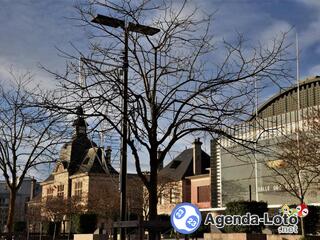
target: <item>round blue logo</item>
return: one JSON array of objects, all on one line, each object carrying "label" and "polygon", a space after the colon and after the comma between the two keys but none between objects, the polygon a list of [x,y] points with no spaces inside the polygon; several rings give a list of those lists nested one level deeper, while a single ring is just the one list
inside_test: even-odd
[{"label": "round blue logo", "polygon": [[202,218],[201,219],[201,214],[198,208],[194,205],[190,203],[185,202],[177,205],[176,206],[172,211],[170,219],[173,227],[177,232],[184,234],[190,234],[196,231],[200,226]]}]

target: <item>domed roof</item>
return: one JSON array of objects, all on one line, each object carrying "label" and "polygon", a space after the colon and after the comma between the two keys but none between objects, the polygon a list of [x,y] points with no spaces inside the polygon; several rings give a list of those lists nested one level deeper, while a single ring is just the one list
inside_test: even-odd
[{"label": "domed roof", "polygon": [[59,160],[69,162],[71,158],[71,154],[72,146],[76,147],[77,148],[81,148],[88,149],[93,147],[97,147],[97,145],[95,142],[91,141],[87,138],[85,139],[84,137],[83,139],[73,138],[70,142],[63,144],[62,149],[61,147],[60,153]]},{"label": "domed roof", "polygon": [[78,170],[88,150],[89,149],[98,145],[90,140],[87,136],[86,130],[87,124],[83,116],[83,111],[81,107],[77,107],[77,117],[72,125],[75,127],[75,133],[70,142],[63,145],[60,151],[59,162],[63,162],[68,163],[67,169],[71,174]]},{"label": "domed roof", "polygon": [[[287,89],[276,94],[270,98],[263,104],[258,108],[258,117],[265,118],[293,111],[296,111],[298,106],[297,101],[297,85],[293,85],[293,86]],[[300,107],[305,108],[320,105],[320,76],[313,76],[299,82]],[[248,120],[250,121],[255,119],[255,114]]]},{"label": "domed roof", "polygon": [[60,153],[59,160],[62,161],[68,161],[70,160],[71,150],[72,143],[71,142],[69,143],[65,143],[62,147],[60,151]]},{"label": "domed roof", "polygon": [[[70,142],[64,144],[61,149],[59,159],[53,172],[54,173],[67,170],[69,173],[71,175],[79,173],[105,173],[113,175],[117,175],[118,173],[112,166],[110,163],[110,153],[111,149],[104,150],[103,148],[97,147],[97,144],[89,139],[86,132],[87,124],[83,116],[84,114],[82,108],[77,108],[77,117],[72,125],[75,127],[75,133],[72,138]],[[53,180],[53,173],[44,181],[49,181]]]}]

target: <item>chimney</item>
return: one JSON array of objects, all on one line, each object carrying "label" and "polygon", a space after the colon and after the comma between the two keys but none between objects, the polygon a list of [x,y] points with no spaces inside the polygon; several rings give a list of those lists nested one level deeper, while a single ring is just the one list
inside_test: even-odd
[{"label": "chimney", "polygon": [[201,143],[200,138],[197,138],[193,143],[193,174],[196,175],[200,175],[201,173],[202,164],[201,161],[201,152],[202,152],[201,148],[202,142]]},{"label": "chimney", "polygon": [[[163,170],[163,160],[159,163],[158,170],[159,172],[162,168]],[[161,149],[160,148],[157,152],[157,158],[159,159],[162,153]]]},{"label": "chimney", "polygon": [[31,187],[30,192],[30,200],[32,200],[35,196],[36,182],[37,181],[33,178],[32,177],[31,184],[30,189]]},{"label": "chimney", "polygon": [[106,164],[110,164],[111,162],[111,153],[112,151],[111,146],[107,146],[107,149],[105,151],[105,156]]}]

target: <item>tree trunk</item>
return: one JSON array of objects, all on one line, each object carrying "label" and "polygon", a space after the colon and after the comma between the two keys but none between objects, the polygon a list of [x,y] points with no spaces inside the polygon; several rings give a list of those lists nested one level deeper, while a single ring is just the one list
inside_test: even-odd
[{"label": "tree trunk", "polygon": [[66,239],[70,240],[71,231],[72,225],[72,218],[70,215],[69,220],[69,225],[68,238]]},{"label": "tree trunk", "polygon": [[[301,230],[301,234],[304,238],[305,234],[305,230],[304,219],[303,217],[300,217]],[[300,200],[300,204],[303,204],[304,202],[304,198],[303,196]]]},{"label": "tree trunk", "polygon": [[150,183],[149,200],[149,220],[155,220],[157,217],[157,192],[156,185],[152,183],[151,185]]},{"label": "tree trunk", "polygon": [[[153,221],[157,220],[157,186],[153,184],[151,184],[149,194],[149,221]],[[152,229],[150,229],[149,232],[149,240],[156,240],[158,239],[157,236],[158,235],[156,230]]]},{"label": "tree trunk", "polygon": [[29,221],[28,220],[26,221],[27,225],[27,230],[26,228],[27,232],[27,240],[29,240],[30,235],[29,228]]},{"label": "tree trunk", "polygon": [[8,232],[11,233],[13,232],[13,226],[15,210],[15,206],[16,196],[17,190],[13,188],[14,189],[10,189],[10,194],[9,207],[7,220],[7,224]]},{"label": "tree trunk", "polygon": [[[153,221],[157,220],[157,205],[158,201],[157,190],[157,165],[155,164],[151,164],[150,170],[150,183],[148,191],[149,191],[149,221]],[[149,240],[156,240],[160,239],[160,233],[156,230],[152,228],[149,231]],[[155,158],[156,160],[156,155]]]},{"label": "tree trunk", "polygon": [[55,240],[56,234],[56,226],[57,224],[58,223],[54,222],[54,227],[53,238],[51,239]]},{"label": "tree trunk", "polygon": [[40,233],[39,240],[42,240],[42,222],[40,220]]},{"label": "tree trunk", "polygon": [[301,234],[304,238],[305,235],[305,232],[304,219],[303,217],[300,218],[301,228]]}]

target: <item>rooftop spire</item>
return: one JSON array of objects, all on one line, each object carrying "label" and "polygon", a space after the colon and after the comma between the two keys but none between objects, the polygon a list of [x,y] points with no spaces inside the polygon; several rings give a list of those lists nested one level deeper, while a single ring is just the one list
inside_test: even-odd
[{"label": "rooftop spire", "polygon": [[74,121],[73,126],[75,126],[76,133],[75,131],[75,137],[86,135],[86,131],[87,125],[86,121],[84,119],[84,112],[82,107],[80,106],[79,105],[76,109],[77,118]]}]

